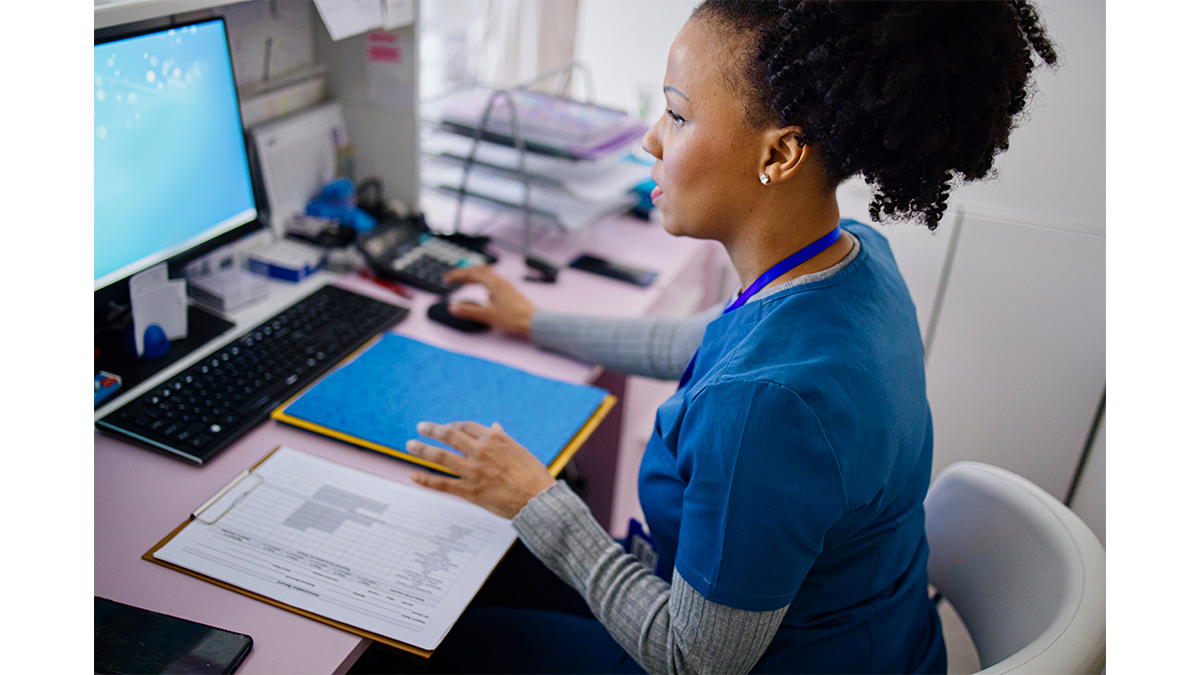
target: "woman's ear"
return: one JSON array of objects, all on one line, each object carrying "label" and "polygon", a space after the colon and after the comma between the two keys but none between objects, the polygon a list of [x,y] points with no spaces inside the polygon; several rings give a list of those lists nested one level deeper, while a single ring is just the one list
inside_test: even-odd
[{"label": "woman's ear", "polygon": [[761,173],[769,179],[767,184],[781,182],[795,175],[799,169],[810,161],[810,147],[800,140],[801,129],[795,126],[771,130],[768,134]]}]

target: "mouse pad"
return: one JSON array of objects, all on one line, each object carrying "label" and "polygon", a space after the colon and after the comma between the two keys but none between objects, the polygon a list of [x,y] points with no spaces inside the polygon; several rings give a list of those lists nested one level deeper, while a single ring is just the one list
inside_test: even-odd
[{"label": "mouse pad", "polygon": [[609,396],[604,389],[554,380],[480,358],[452,352],[400,335],[388,334],[349,363],[331,373],[293,401],[276,410],[274,418],[320,432],[332,431],[344,440],[362,440],[402,453],[408,439],[421,438],[415,428],[419,421],[443,423],[469,419],[487,426],[498,421],[507,433],[549,466]]}]

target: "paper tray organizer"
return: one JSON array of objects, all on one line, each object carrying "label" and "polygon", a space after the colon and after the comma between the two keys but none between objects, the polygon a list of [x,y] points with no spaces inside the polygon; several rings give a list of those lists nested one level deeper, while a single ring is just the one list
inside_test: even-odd
[{"label": "paper tray organizer", "polygon": [[[475,163],[480,142],[485,140],[513,146],[518,150],[517,172],[523,195],[520,204],[483,198],[492,206],[508,210],[519,210],[522,216],[521,254],[530,256],[535,217],[556,222],[552,214],[540,213],[533,209],[531,177],[526,165],[526,155],[531,150],[583,160],[640,136],[645,129],[641,122],[612,109],[530,91],[531,87],[550,78],[563,78],[564,87],[572,71],[581,70],[591,92],[590,72],[580,63],[574,62],[546,72],[527,83],[511,89],[492,90],[486,97],[486,102],[472,101],[467,107],[451,111],[442,122],[444,126],[473,139],[470,151],[463,162],[462,177],[457,190],[445,190],[458,197],[452,231],[459,232],[462,221],[463,204],[468,197],[481,199],[467,190],[467,179]],[[479,119],[476,124],[470,113],[476,113]]]}]

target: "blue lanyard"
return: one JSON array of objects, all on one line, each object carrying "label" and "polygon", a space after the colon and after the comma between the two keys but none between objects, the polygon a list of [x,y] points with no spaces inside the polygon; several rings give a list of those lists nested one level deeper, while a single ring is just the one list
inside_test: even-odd
[{"label": "blue lanyard", "polygon": [[[764,287],[778,278],[806,262],[833,245],[840,237],[842,232],[839,225],[828,233],[774,265],[760,276],[724,309],[723,314],[727,314],[740,307]],[[696,358],[694,354],[681,379],[679,387],[681,388],[689,381],[694,369]]]}]

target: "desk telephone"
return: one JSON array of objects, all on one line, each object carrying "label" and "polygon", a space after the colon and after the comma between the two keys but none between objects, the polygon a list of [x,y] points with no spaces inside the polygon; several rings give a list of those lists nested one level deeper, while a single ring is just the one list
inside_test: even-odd
[{"label": "desk telephone", "polygon": [[376,275],[444,296],[458,289],[462,285],[445,283],[441,277],[452,268],[496,262],[496,258],[485,251],[487,238],[462,235],[442,235],[431,232],[422,215],[418,215],[383,221],[371,231],[359,237],[358,246]]}]

